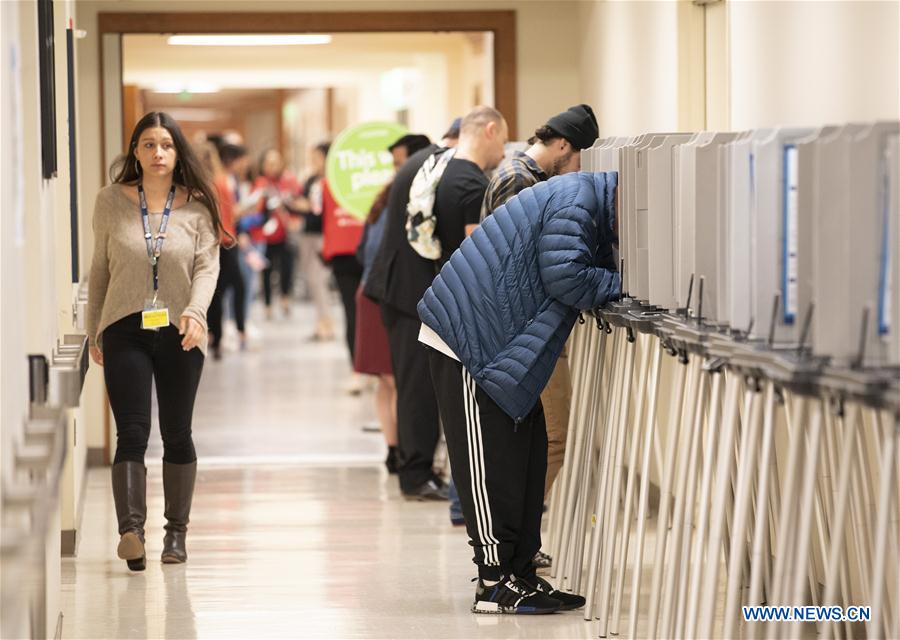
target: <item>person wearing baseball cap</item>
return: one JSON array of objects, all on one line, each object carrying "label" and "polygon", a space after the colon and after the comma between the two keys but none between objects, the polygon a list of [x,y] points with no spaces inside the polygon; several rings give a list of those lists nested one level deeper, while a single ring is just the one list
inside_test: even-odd
[{"label": "person wearing baseball cap", "polygon": [[[521,191],[554,176],[578,171],[580,167],[580,151],[590,147],[598,137],[597,119],[589,105],[581,104],[572,107],[552,117],[542,126],[536,129],[533,137],[528,140],[530,147],[524,152],[518,151],[500,165],[488,186],[481,210],[482,220]],[[545,416],[548,439],[548,455],[544,494],[546,498],[563,463],[571,401],[571,382],[566,350],[564,349],[541,396]],[[548,568],[553,562],[550,556],[539,550],[534,559],[535,566],[540,569]]]},{"label": "person wearing baseball cap", "polygon": [[449,148],[456,147],[460,136],[460,130],[462,119],[463,118],[457,117],[452,121],[447,131],[443,135],[441,141],[441,146]]},{"label": "person wearing baseball cap", "polygon": [[525,152],[517,151],[499,166],[490,183],[483,203],[481,215],[482,220],[498,207],[525,188],[555,176],[580,170],[580,151],[590,147],[598,137],[598,127],[596,118],[590,105],[581,104],[572,107],[552,117],[542,126],[536,129],[533,136],[528,140],[529,147]]}]

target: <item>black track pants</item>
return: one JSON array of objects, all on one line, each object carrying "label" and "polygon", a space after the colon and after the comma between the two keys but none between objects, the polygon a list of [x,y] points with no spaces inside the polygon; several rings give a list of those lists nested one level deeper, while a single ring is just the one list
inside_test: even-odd
[{"label": "black track pants", "polygon": [[476,383],[459,362],[429,348],[430,367],[448,448],[453,477],[459,496],[480,577],[495,581],[502,575],[513,575],[529,578],[534,575],[533,558],[541,546],[541,524],[545,478],[547,466],[547,436],[543,410],[540,402],[520,424],[516,425]]}]

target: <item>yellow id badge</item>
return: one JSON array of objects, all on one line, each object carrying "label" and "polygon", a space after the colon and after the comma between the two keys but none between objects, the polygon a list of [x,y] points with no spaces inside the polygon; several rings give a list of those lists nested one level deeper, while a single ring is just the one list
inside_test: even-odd
[{"label": "yellow id badge", "polygon": [[142,329],[151,330],[157,330],[169,324],[169,315],[168,308],[157,302],[150,301],[145,305],[145,309],[142,313]]}]

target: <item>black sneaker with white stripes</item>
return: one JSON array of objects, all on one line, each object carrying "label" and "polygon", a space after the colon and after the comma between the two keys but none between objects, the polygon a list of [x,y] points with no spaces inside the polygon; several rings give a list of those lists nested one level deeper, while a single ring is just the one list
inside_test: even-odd
[{"label": "black sneaker with white stripes", "polygon": [[566,611],[582,608],[586,602],[585,598],[582,596],[561,591],[553,587],[547,580],[536,575],[531,579],[519,579],[519,582],[561,603],[560,611]]},{"label": "black sneaker with white stripes", "polygon": [[531,587],[525,583],[512,577],[504,577],[496,585],[486,586],[480,578],[477,583],[475,599],[472,609],[472,613],[487,614],[527,614],[531,615],[552,613],[561,609],[561,602]]}]

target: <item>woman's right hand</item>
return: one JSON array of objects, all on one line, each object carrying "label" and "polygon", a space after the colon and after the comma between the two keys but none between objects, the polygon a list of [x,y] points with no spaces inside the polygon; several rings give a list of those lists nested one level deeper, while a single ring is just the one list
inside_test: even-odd
[{"label": "woman's right hand", "polygon": [[90,346],[90,354],[95,363],[101,366],[104,364],[102,351],[96,346]]}]

